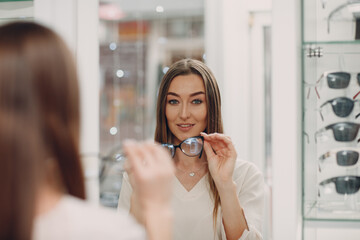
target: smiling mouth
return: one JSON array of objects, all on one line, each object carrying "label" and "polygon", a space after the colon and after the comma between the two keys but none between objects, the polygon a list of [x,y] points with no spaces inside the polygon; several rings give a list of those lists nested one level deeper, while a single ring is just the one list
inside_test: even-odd
[{"label": "smiling mouth", "polygon": [[196,124],[178,124],[176,125],[182,128],[188,128],[193,126]]}]

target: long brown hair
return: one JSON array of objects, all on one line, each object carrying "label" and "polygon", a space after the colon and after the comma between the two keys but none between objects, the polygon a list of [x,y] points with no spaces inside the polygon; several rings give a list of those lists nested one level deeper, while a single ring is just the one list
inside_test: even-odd
[{"label": "long brown hair", "polygon": [[39,186],[44,179],[47,159],[53,159],[57,164],[61,176],[59,180],[68,194],[85,199],[84,181],[79,152],[79,98],[76,68],[70,52],[58,35],[49,29],[36,23],[26,22],[9,23],[0,28],[0,154],[1,158],[0,179],[0,188],[2,192],[0,198],[1,207],[0,214],[0,239],[30,239],[33,225],[36,196]]},{"label": "long brown hair", "polygon": [[[204,83],[207,106],[207,124],[205,132],[210,133],[223,133],[223,127],[221,113],[221,101],[220,92],[215,78],[212,72],[205,64],[200,61],[191,59],[184,59],[174,63],[165,74],[160,84],[158,95],[157,103],[156,120],[155,141],[162,143],[171,143],[173,136],[167,124],[167,121],[165,113],[166,101],[166,96],[172,80],[179,75],[185,75],[194,74],[198,75],[202,78]],[[214,202],[213,214],[214,226],[215,226],[217,217],[218,209],[221,204],[220,197],[214,181],[209,173],[209,182],[210,188]]]}]

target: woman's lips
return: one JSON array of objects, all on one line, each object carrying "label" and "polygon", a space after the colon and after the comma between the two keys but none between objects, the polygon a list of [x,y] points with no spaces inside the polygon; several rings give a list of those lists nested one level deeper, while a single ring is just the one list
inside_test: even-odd
[{"label": "woman's lips", "polygon": [[191,129],[195,124],[177,124],[178,128],[182,131],[187,131]]}]

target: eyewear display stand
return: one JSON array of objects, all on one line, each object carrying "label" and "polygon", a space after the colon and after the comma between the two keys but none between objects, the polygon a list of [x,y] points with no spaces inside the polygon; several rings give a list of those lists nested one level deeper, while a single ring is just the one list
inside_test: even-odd
[{"label": "eyewear display stand", "polygon": [[302,122],[303,132],[303,200],[303,239],[320,239],[315,226],[311,224],[321,222],[322,226],[336,223],[345,225],[349,228],[360,229],[360,161],[359,157],[360,147],[360,116],[360,101],[360,42],[357,36],[357,16],[360,11],[360,0],[334,0],[330,1],[312,0],[302,0],[302,42],[303,116]]}]

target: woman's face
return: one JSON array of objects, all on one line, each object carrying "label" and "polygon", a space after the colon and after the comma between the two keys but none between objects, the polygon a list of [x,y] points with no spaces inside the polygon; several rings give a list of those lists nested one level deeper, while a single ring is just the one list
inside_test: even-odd
[{"label": "woman's face", "polygon": [[205,94],[205,89],[203,80],[199,75],[193,74],[188,75],[181,75],[174,78],[171,82],[166,98],[166,106],[165,112],[168,126],[175,138],[173,143],[177,144],[189,137],[197,136],[206,129],[207,123],[207,106]]}]

